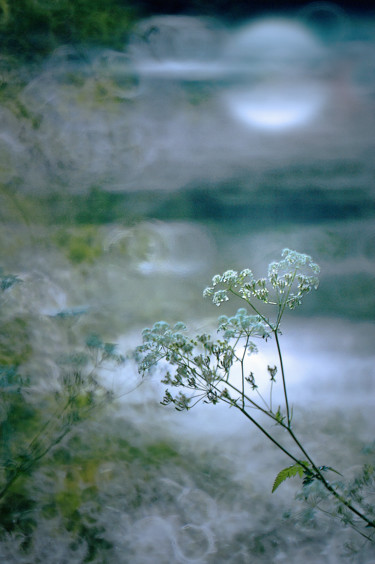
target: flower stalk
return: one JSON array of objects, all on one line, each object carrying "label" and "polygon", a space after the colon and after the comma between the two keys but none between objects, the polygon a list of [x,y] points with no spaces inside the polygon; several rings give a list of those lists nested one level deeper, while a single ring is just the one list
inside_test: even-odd
[{"label": "flower stalk", "polygon": [[[144,375],[153,370],[161,360],[165,360],[169,367],[162,381],[167,387],[162,405],[172,404],[178,410],[189,410],[200,402],[215,404],[222,402],[239,410],[258,430],[293,462],[293,466],[281,471],[275,481],[273,491],[287,478],[299,475],[303,480],[304,487],[318,481],[339,506],[344,506],[368,528],[375,529],[375,521],[360,508],[353,505],[351,499],[326,479],[324,473],[328,471],[341,474],[331,467],[319,465],[312,458],[292,428],[292,411],[289,403],[285,370],[280,342],[280,326],[284,313],[300,305],[305,295],[319,287],[319,266],[307,255],[285,248],[280,261],[269,264],[267,277],[256,279],[250,269],[239,271],[229,270],[213,277],[211,286],[204,290],[203,295],[210,298],[215,305],[219,306],[233,297],[245,301],[252,313],[241,307],[233,317],[221,316],[218,323],[219,338],[215,341],[209,334],[198,335],[194,338],[187,338],[185,325],[181,322],[172,327],[167,322],[158,322],[152,328],[143,330],[143,344],[135,349],[140,373]],[[269,404],[260,393],[253,372],[248,372],[247,357],[257,352],[256,339],[275,341],[279,367],[268,367],[270,378]],[[286,431],[299,455],[290,450],[255,416],[257,412],[271,419],[272,423]],[[275,411],[272,400],[273,388],[278,370],[281,376],[284,404]],[[374,536],[360,531],[354,519],[349,524],[364,537],[374,542]],[[168,388],[179,388],[178,394],[173,395]],[[235,375],[239,366],[240,382],[238,385]],[[243,351],[239,352],[239,346],[243,346]]]}]

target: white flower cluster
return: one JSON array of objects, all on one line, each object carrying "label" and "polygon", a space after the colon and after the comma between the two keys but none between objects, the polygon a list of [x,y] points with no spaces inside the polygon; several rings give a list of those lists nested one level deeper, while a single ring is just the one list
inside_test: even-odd
[{"label": "white flower cluster", "polygon": [[269,328],[263,321],[259,315],[249,315],[245,308],[239,308],[235,316],[230,317],[223,315],[219,317],[219,326],[218,330],[223,333],[224,339],[228,340],[234,338],[238,338],[242,336],[249,337],[260,337],[267,340],[270,336]]},{"label": "white flower cluster", "polygon": [[[318,276],[320,269],[318,265],[314,263],[309,255],[304,254],[285,248],[282,252],[282,260],[278,262],[273,262],[269,265],[268,272],[268,280],[278,296],[277,302],[280,304],[285,303],[290,309],[294,309],[296,306],[301,304],[302,297],[313,289],[317,289],[319,284]],[[294,285],[296,288],[292,291]]]},{"label": "white flower cluster", "polygon": [[[282,252],[282,260],[278,262],[273,262],[269,265],[267,278],[255,279],[251,270],[245,269],[240,272],[233,270],[227,270],[222,275],[216,274],[212,280],[212,286],[206,288],[203,293],[203,297],[210,297],[215,305],[219,306],[224,302],[229,300],[229,293],[234,293],[249,303],[254,297],[260,301],[282,307],[286,305],[291,309],[300,304],[303,295],[318,287],[319,282],[318,277],[320,270],[318,265],[313,262],[310,256],[286,248]],[[224,288],[216,289],[217,285],[223,285]]]},{"label": "white flower cluster", "polygon": [[[205,289],[203,293],[203,297],[211,297],[214,304],[219,306],[224,302],[229,300],[228,294],[228,290],[242,287],[246,278],[249,278],[252,282],[253,278],[252,270],[244,269],[239,273],[233,270],[227,270],[221,275],[218,274],[213,277],[212,282],[212,286]],[[220,289],[215,291],[215,287],[220,284],[224,284],[228,287],[225,289]]]}]

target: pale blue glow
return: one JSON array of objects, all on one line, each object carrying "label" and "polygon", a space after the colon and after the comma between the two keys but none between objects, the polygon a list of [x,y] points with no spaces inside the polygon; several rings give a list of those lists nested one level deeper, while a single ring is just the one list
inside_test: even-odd
[{"label": "pale blue glow", "polygon": [[226,97],[226,104],[232,116],[247,125],[266,130],[280,130],[300,126],[311,122],[317,115],[322,108],[327,96],[327,89],[318,82],[305,81],[299,83],[275,81],[261,83],[252,89],[242,89],[228,93]]}]

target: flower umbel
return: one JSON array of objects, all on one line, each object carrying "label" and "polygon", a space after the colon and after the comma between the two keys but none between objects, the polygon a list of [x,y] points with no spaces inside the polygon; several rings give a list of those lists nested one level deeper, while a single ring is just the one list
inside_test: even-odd
[{"label": "flower umbel", "polygon": [[[310,256],[286,248],[281,252],[282,260],[269,264],[267,278],[256,279],[250,269],[244,269],[239,273],[233,270],[228,270],[221,275],[215,275],[212,280],[212,285],[204,290],[203,297],[210,297],[215,305],[219,306],[229,299],[229,293],[235,294],[243,299],[255,309],[251,302],[253,298],[267,304],[278,305],[283,311],[286,306],[291,310],[302,303],[302,297],[313,289],[317,289],[319,282],[318,275],[320,271],[319,266],[313,262]],[[221,284],[220,290],[215,288]]]}]

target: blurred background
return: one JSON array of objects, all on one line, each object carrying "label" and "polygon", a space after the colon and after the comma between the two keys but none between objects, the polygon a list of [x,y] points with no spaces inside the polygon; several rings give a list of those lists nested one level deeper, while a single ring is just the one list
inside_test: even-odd
[{"label": "blurred background", "polygon": [[[23,280],[5,322],[0,348],[2,366],[14,366],[43,388],[55,378],[57,353],[92,333],[118,344],[123,355],[140,343],[142,329],[161,319],[173,323],[183,318],[194,330],[212,331],[217,314],[233,312],[240,303],[219,310],[200,296],[216,272],[248,267],[262,277],[270,260],[277,260],[284,246],[310,254],[321,267],[321,286],[286,321],[283,340],[292,398],[301,419],[301,431],[318,456],[327,442],[334,445],[331,464],[355,466],[353,459],[373,438],[375,217],[375,10],[365,2],[252,2],[204,1],[0,0],[0,267]],[[87,460],[95,460],[95,476],[90,478],[105,502],[91,525],[81,497],[74,507],[57,506],[53,532],[43,511],[29,530],[5,528],[11,536],[19,533],[31,539],[26,547],[10,536],[2,543],[5,562],[35,562],[45,553],[51,562],[298,562],[342,562],[344,539],[331,523],[318,533],[309,519],[293,526],[281,519],[287,504],[293,504],[294,488],[274,499],[269,493],[281,460],[232,412],[204,406],[191,418],[158,406],[163,392],[156,380],[139,385],[136,369],[131,364],[101,376],[122,401],[101,421],[113,466],[104,468],[98,454],[88,449]],[[60,549],[54,561],[43,539],[57,537]],[[69,311],[69,320],[53,329],[44,321]],[[63,525],[66,513],[81,524],[75,531]],[[353,561],[374,564],[373,556],[365,550]],[[102,472],[114,479],[102,485]],[[68,474],[53,461],[53,471]],[[186,468],[186,458],[195,460],[192,469]],[[49,504],[36,494],[37,505]],[[216,487],[206,483],[208,472]],[[94,433],[87,427],[85,441]],[[249,451],[259,454],[249,462]]]}]

